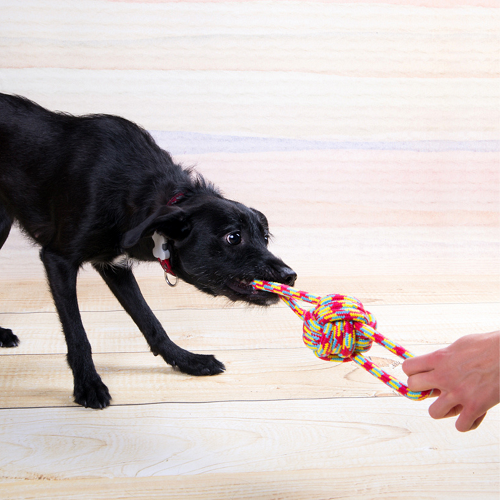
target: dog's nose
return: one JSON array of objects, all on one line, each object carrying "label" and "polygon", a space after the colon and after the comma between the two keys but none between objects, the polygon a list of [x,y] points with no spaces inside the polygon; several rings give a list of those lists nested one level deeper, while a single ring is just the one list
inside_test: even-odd
[{"label": "dog's nose", "polygon": [[292,286],[294,285],[297,278],[297,274],[291,269],[287,267],[281,269],[280,274],[281,282],[287,285]]}]

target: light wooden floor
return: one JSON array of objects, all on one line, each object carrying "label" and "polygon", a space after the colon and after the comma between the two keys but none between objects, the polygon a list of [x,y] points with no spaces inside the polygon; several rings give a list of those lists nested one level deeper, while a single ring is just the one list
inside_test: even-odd
[{"label": "light wooden floor", "polygon": [[[380,331],[418,354],[438,349],[465,334],[498,330],[500,297],[498,13],[494,0],[397,0],[354,2],[103,1],[0,1],[0,92],[24,94],[48,107],[78,113],[111,112],[139,122],[184,165],[196,167],[228,195],[266,212],[274,235],[272,249],[299,273],[298,286],[317,294],[342,293],[357,296],[378,319]],[[137,266],[136,275],[149,303],[173,339],[186,349],[215,354],[228,367],[224,375],[199,379],[175,372],[151,354],[137,329],[93,271],[85,267],[79,279],[79,301],[98,369],[113,396],[113,405],[102,412],[79,408],[71,402],[72,379],[65,361],[65,345],[36,251],[16,229],[0,252],[0,325],[14,329],[22,341],[17,349],[0,349],[0,499],[216,498],[221,499],[445,498],[498,499],[500,492],[500,412],[497,406],[475,432],[459,434],[453,420],[433,421],[426,412],[430,401],[416,403],[394,395],[382,384],[351,364],[334,365],[319,360],[302,345],[300,321],[283,305],[261,310],[206,297],[184,284],[170,290],[157,265]],[[400,364],[380,348],[372,348],[373,359],[400,377]]]}]

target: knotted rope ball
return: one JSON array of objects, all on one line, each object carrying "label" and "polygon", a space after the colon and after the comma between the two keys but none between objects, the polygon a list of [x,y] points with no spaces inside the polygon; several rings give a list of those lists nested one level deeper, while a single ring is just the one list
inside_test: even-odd
[{"label": "knotted rope ball", "polygon": [[[329,295],[321,297],[278,283],[255,280],[250,284],[256,289],[278,294],[285,303],[299,316],[303,319],[303,341],[320,359],[328,361],[345,362],[354,361],[394,390],[412,400],[423,400],[432,394],[432,390],[426,391],[410,391],[407,386],[391,375],[384,371],[362,354],[369,350],[374,342],[378,343],[393,353],[405,359],[414,356],[403,347],[388,339],[376,331],[377,323],[373,315],[364,309],[363,305],[354,297],[339,295]],[[313,309],[305,310],[298,304],[298,300],[314,304]]]},{"label": "knotted rope ball", "polygon": [[361,303],[355,298],[341,295],[328,295],[321,298],[313,309],[306,311],[303,317],[303,341],[314,353],[318,358],[328,361],[344,362],[349,361],[354,354],[368,351],[371,347],[373,342],[362,330],[363,325],[367,325],[375,329],[377,324],[375,319],[371,313],[365,311]]}]

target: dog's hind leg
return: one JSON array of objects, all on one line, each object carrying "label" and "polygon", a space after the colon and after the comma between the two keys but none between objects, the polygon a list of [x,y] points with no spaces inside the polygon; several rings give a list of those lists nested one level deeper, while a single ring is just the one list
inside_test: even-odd
[{"label": "dog's hind leg", "polygon": [[[7,213],[5,209],[1,203],[0,205],[0,250],[7,239],[12,225],[12,219]],[[0,347],[14,347],[18,346],[19,342],[18,338],[12,331],[12,330],[0,327]]]},{"label": "dog's hind leg", "polygon": [[183,372],[193,375],[213,375],[225,371],[224,365],[211,355],[194,354],[181,348],[172,342],[144,299],[130,267],[95,265],[95,267],[122,306],[135,322],[145,337],[154,355],[161,355],[166,362]]},{"label": "dog's hind leg", "polygon": [[102,381],[95,368],[92,358],[91,347],[82,323],[77,299],[76,284],[79,266],[62,256],[45,248],[39,253],[45,268],[49,284],[57,311],[62,325],[67,345],[67,360],[74,377],[74,394],[75,402],[83,406],[99,409],[109,405],[111,398],[107,388]]}]

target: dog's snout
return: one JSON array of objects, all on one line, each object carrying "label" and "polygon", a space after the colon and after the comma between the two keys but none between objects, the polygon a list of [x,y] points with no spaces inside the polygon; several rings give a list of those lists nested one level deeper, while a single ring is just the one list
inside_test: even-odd
[{"label": "dog's snout", "polygon": [[294,285],[297,278],[297,274],[291,269],[287,267],[281,269],[280,274],[281,282],[287,285],[292,286]]}]

